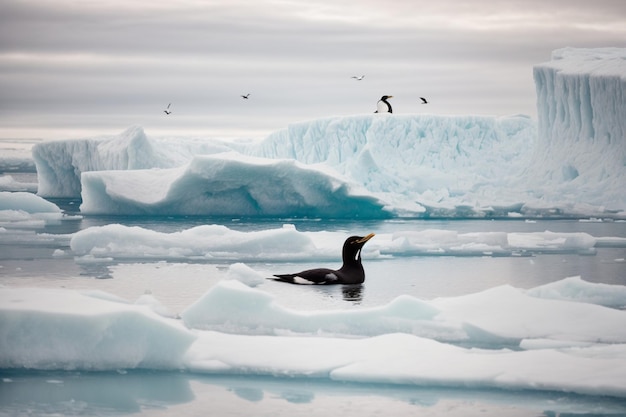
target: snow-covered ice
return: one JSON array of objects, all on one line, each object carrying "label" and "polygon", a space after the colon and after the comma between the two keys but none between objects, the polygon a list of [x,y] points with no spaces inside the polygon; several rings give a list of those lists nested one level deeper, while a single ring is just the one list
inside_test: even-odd
[{"label": "snow-covered ice", "polygon": [[367,193],[360,192],[347,182],[313,167],[308,167],[296,161],[254,158],[231,152],[196,157],[184,167],[161,170],[88,172],[82,174],[82,199],[81,212],[88,214],[173,215],[196,215],[262,217],[294,216],[317,218],[380,218],[389,217],[382,202]]},{"label": "snow-covered ice", "polygon": [[23,227],[29,225],[32,227],[38,227],[47,223],[59,221],[64,216],[60,208],[56,205],[40,197],[28,192],[10,192],[0,191],[0,227]]},{"label": "snow-covered ice", "polygon": [[[265,261],[269,260],[296,261],[309,259],[336,260],[341,252],[341,243],[350,235],[346,232],[314,231],[298,231],[294,225],[286,224],[279,228],[272,228],[256,231],[238,231],[222,225],[203,225],[171,233],[154,231],[135,226],[130,227],[118,224],[86,228],[72,235],[70,245],[75,255],[99,258],[130,259],[200,259],[218,261]],[[363,256],[371,259],[395,256],[529,256],[539,254],[562,253],[593,254],[597,246],[626,247],[626,239],[614,237],[594,237],[586,233],[526,232],[485,232],[463,233],[451,230],[427,229],[422,231],[387,233],[380,233],[363,248]]]},{"label": "snow-covered ice", "polygon": [[[181,369],[206,373],[328,378],[332,380],[434,386],[562,391],[574,393],[626,397],[626,312],[590,303],[537,298],[525,291],[506,286],[465,296],[425,301],[402,296],[385,306],[346,311],[297,312],[276,304],[270,295],[233,280],[218,283],[182,313],[182,321],[157,315],[144,301],[134,304],[105,293],[67,290],[21,289],[0,289],[1,330],[0,363],[3,368],[60,370]],[[613,287],[599,286],[594,292],[612,297]],[[623,294],[624,287],[611,285]],[[585,288],[594,284],[580,283]]]}]

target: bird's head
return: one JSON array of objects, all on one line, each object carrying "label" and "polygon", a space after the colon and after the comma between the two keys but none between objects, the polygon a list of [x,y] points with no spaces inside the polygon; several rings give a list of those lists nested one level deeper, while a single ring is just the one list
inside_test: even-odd
[{"label": "bird's head", "polygon": [[352,259],[356,260],[360,259],[361,250],[365,243],[375,236],[374,232],[364,236],[352,236],[346,239],[344,243],[343,251],[344,257],[347,256]]},{"label": "bird's head", "polygon": [[386,100],[394,97],[389,95],[385,95],[381,97],[381,100],[385,101]]}]

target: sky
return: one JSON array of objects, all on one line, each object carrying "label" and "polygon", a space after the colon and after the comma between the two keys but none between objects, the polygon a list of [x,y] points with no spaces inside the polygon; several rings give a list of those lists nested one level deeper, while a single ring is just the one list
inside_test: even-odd
[{"label": "sky", "polygon": [[[141,125],[149,136],[262,137],[289,124],[326,117],[373,113],[381,95],[390,95],[395,114],[504,115],[523,114],[536,118],[536,96],[532,73],[533,66],[550,60],[552,50],[564,47],[626,47],[626,2],[622,0],[473,0],[342,0],[205,0],[0,0],[0,138],[59,139],[116,134],[133,125]],[[172,114],[162,112],[170,102]],[[430,103],[423,105],[418,97],[426,97]],[[350,77],[366,75],[360,82]],[[247,101],[240,95],[251,93]]]}]

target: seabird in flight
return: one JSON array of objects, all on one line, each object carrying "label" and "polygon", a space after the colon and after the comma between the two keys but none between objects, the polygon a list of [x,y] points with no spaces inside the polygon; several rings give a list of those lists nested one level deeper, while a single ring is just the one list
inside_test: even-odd
[{"label": "seabird in flight", "polygon": [[422,102],[422,104],[426,104],[429,102],[425,99],[427,98],[421,97],[420,98]]},{"label": "seabird in flight", "polygon": [[364,282],[365,278],[365,273],[361,261],[361,249],[367,241],[374,237],[374,233],[371,233],[366,236],[350,236],[344,243],[342,251],[343,266],[337,270],[325,268],[319,268],[307,270],[291,274],[278,274],[274,275],[273,280],[295,284],[329,285],[334,284],[360,284]]},{"label": "seabird in flight", "polygon": [[249,93],[245,95],[241,95],[242,98],[247,100],[248,98],[249,100],[250,93]]},{"label": "seabird in flight", "polygon": [[391,98],[394,96],[389,96],[385,95],[381,97],[381,98],[377,103],[377,109],[374,113],[392,113],[392,107],[388,101],[386,100]]},{"label": "seabird in flight", "polygon": [[362,76],[353,76],[350,78],[357,79],[355,80],[360,81],[364,79],[365,75],[360,75]]},{"label": "seabird in flight", "polygon": [[168,115],[172,113],[171,112],[170,109],[169,111],[171,104],[170,102],[167,107],[164,111],[164,113]]}]

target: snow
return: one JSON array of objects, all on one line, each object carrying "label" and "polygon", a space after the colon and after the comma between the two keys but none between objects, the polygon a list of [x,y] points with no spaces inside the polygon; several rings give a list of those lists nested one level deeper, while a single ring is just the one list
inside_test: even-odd
[{"label": "snow", "polygon": [[[182,312],[182,320],[156,314],[152,308],[156,302],[148,293],[133,304],[106,293],[42,289],[0,289],[0,364],[3,368],[63,370],[177,369],[206,373],[325,378],[340,381],[457,387],[550,390],[626,398],[626,312],[586,302],[554,300],[532,296],[526,291],[505,286],[474,294],[428,301],[402,296],[383,306],[350,310],[302,312],[282,307],[269,294],[234,280],[223,280]],[[569,279],[566,285],[586,290],[597,285]],[[611,286],[622,294],[622,303],[626,303],[625,286]],[[598,286],[598,292],[609,292],[609,288]]]}]

